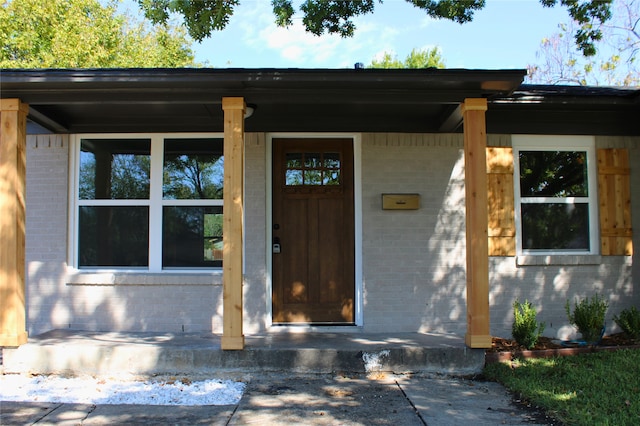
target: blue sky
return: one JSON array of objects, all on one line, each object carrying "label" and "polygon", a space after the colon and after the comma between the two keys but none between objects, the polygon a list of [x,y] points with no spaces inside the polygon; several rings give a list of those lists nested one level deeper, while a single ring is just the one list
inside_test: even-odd
[{"label": "blue sky", "polygon": [[357,29],[354,37],[343,39],[338,36],[314,36],[304,32],[300,17],[295,18],[292,26],[286,29],[275,26],[269,0],[241,0],[225,30],[215,33],[208,39],[193,45],[197,61],[216,68],[235,67],[246,68],[351,68],[357,62],[368,64],[385,51],[392,52],[403,60],[413,48],[439,48],[447,68],[490,69],[520,69],[536,62],[536,53],[543,38],[557,32],[559,23],[570,21],[564,8],[544,8],[538,0],[487,0],[487,6],[476,13],[473,22],[462,25],[443,20],[433,20],[404,0],[387,0],[377,5],[375,13],[355,19]]}]

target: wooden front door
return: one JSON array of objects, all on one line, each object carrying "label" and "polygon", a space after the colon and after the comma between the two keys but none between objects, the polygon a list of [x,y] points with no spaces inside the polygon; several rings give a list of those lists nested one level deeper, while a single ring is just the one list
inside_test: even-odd
[{"label": "wooden front door", "polygon": [[353,166],[353,141],[349,139],[273,139],[273,286],[272,303],[274,323],[340,324],[353,324],[355,300]]}]

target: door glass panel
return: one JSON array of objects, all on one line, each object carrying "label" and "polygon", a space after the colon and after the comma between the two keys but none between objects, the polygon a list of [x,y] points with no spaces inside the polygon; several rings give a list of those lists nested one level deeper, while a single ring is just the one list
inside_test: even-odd
[{"label": "door glass panel", "polygon": [[323,181],[323,185],[339,185],[340,183],[340,174],[339,170],[327,170],[324,174]]},{"label": "door glass panel", "polygon": [[324,167],[327,169],[340,169],[340,154],[338,153],[325,153],[324,156]]},{"label": "door glass panel", "polygon": [[319,153],[305,153],[304,157],[305,159],[304,163],[304,167],[307,169],[320,169],[322,166],[322,155]]},{"label": "door glass panel", "polygon": [[301,153],[287,153],[286,156],[286,168],[289,169],[301,169],[303,164],[303,154]]},{"label": "door glass panel", "polygon": [[339,153],[324,153],[324,172],[323,185],[340,185],[340,170],[341,166],[340,155]]},{"label": "door glass panel", "polygon": [[298,186],[303,185],[303,171],[301,170],[287,170],[286,173],[286,185],[289,186]]},{"label": "door glass panel", "polygon": [[340,185],[341,167],[341,153],[331,152],[324,153],[320,152],[304,153],[296,152],[285,153],[285,162],[286,166],[285,175],[285,185],[290,186],[333,186]]},{"label": "door glass panel", "polygon": [[322,170],[307,169],[304,173],[304,185],[322,185],[321,171]]}]

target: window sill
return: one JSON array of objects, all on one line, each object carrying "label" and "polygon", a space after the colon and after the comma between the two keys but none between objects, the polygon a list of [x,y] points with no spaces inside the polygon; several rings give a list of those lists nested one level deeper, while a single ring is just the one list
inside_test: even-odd
[{"label": "window sill", "polygon": [[152,273],[130,272],[97,272],[77,271],[67,275],[66,286],[183,286],[187,285],[192,286],[222,286],[222,271],[215,271],[208,273]]},{"label": "window sill", "polygon": [[602,263],[602,256],[598,255],[521,255],[516,257],[516,266],[539,266],[562,265],[566,266],[577,265],[598,265]]}]

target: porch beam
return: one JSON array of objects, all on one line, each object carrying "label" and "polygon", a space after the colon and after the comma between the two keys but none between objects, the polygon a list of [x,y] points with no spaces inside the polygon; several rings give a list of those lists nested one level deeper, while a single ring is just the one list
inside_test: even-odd
[{"label": "porch beam", "polygon": [[486,119],[487,101],[483,98],[470,98],[465,100],[461,106],[463,118],[464,138],[466,206],[467,298],[467,332],[465,338],[466,345],[471,348],[490,348],[492,342],[490,332],[489,301],[488,256],[488,224],[486,161]]},{"label": "porch beam", "polygon": [[246,106],[243,97],[222,97],[222,108],[224,112],[224,191],[223,200],[224,204],[223,225],[223,333],[221,344],[222,350],[244,350],[243,319],[243,217],[244,171],[244,117]]},{"label": "porch beam", "polygon": [[27,342],[26,321],[25,274],[25,196],[26,162],[26,120],[29,107],[18,99],[0,99],[0,106],[0,346],[17,347]]}]

